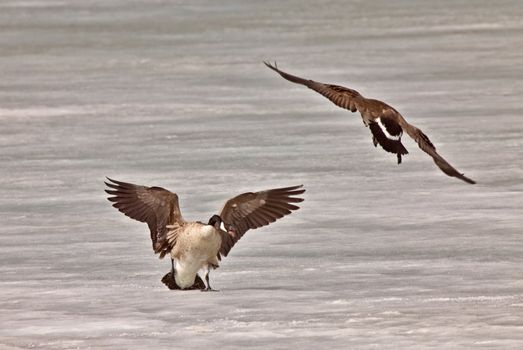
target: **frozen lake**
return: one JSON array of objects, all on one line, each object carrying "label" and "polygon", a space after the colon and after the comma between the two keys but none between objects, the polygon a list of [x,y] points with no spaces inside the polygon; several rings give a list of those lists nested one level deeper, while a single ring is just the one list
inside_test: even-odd
[{"label": "frozen lake", "polygon": [[[184,349],[203,348],[244,349],[523,349],[523,4],[519,1],[383,1],[257,1],[117,1],[5,0],[0,2],[0,219],[0,349]],[[268,227],[248,232],[210,276],[219,293],[168,291],[159,279],[170,269],[170,260],[158,260],[151,251],[147,227],[120,214],[105,200],[104,176],[145,185],[160,185],[178,193],[184,217],[193,220],[207,220],[227,199],[242,192],[303,183],[307,190],[301,210]],[[391,104],[429,136],[444,158],[479,184],[472,186],[444,175],[410,138],[403,138],[410,153],[398,167],[395,156],[373,147],[369,130],[363,127],[360,116],[343,110],[306,88],[288,83],[264,66],[262,60],[276,60],[283,70],[322,82],[344,85]]]}]

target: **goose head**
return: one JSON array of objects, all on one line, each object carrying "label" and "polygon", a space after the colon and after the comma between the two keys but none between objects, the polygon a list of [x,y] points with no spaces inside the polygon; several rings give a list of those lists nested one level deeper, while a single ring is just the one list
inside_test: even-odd
[{"label": "goose head", "polygon": [[213,226],[216,229],[222,229],[225,231],[226,231],[221,217],[220,216],[215,214],[209,219],[208,224],[209,225]]}]

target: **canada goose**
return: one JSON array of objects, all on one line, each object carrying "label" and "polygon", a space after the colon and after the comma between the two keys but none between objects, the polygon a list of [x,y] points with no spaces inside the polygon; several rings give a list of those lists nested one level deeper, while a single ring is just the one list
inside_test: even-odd
[{"label": "canada goose", "polygon": [[241,194],[228,200],[223,207],[219,215],[213,215],[207,223],[185,221],[181,215],[177,194],[160,187],[146,187],[107,178],[110,182],[104,182],[109,188],[104,191],[110,195],[107,200],[114,202],[113,206],[130,218],[147,223],[149,228],[154,252],[162,258],[170,252],[171,258],[171,278],[180,289],[187,289],[194,285],[197,274],[201,270],[205,276],[207,290],[212,290],[209,281],[209,270],[217,268],[222,256],[226,256],[238,240],[250,229],[258,228],[269,224],[300,208],[292,203],[302,202],[304,198],[294,197],[305,192],[302,185]]},{"label": "canada goose", "polygon": [[397,110],[383,102],[378,100],[365,98],[356,91],[342,86],[327,84],[305,79],[289,74],[278,69],[276,63],[274,66],[267,62],[264,62],[265,65],[279,74],[285,79],[295,83],[303,85],[319,93],[341,108],[347,109],[353,112],[359,111],[363,119],[365,126],[369,127],[372,134],[373,143],[376,148],[378,143],[386,151],[397,155],[398,164],[401,164],[402,156],[409,153],[401,142],[401,137],[404,131],[416,141],[421,149],[432,157],[437,166],[446,174],[452,177],[456,177],[470,184],[475,184],[476,182],[460,173],[436,152],[436,148],[425,134],[421,130],[407,122]]}]

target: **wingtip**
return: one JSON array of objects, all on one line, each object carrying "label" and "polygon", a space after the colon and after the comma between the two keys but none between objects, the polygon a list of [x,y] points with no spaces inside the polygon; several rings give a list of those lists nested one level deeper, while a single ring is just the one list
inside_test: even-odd
[{"label": "wingtip", "polygon": [[276,61],[274,61],[274,65],[273,65],[268,61],[263,61],[264,64],[269,68],[277,72],[279,72],[279,69],[278,69]]},{"label": "wingtip", "polygon": [[307,189],[303,188],[303,184],[295,186],[295,189],[291,192],[293,192],[293,195],[299,194],[303,194],[302,193],[306,192],[306,190]]},{"label": "wingtip", "polygon": [[460,178],[464,181],[470,184],[476,184],[477,182],[465,176],[464,177],[464,173],[463,175],[462,173]]},{"label": "wingtip", "polygon": [[118,197],[113,194],[109,193],[106,189],[105,192],[109,195],[105,198],[110,202],[113,203],[112,206],[118,209],[117,204],[118,206]]},{"label": "wingtip", "polygon": [[300,194],[305,192],[305,188],[304,190],[302,183],[301,185],[297,185],[289,187],[278,189],[281,191],[292,193],[292,195]]},{"label": "wingtip", "polygon": [[302,188],[298,188],[291,190],[286,192],[286,193],[288,196],[292,196],[293,199],[300,202],[304,200],[305,199],[298,197],[294,197],[300,195],[301,195],[306,192],[306,190]]},{"label": "wingtip", "polygon": [[[110,178],[108,177],[105,178],[109,181],[104,181],[104,184],[111,189],[118,189],[120,187],[121,183],[121,182],[118,181]],[[106,190],[107,192],[107,189]]]},{"label": "wingtip", "polygon": [[[117,182],[116,180],[112,179],[107,176],[105,178],[111,183],[116,184]],[[107,181],[105,181],[103,182],[107,185],[109,185]]]},{"label": "wingtip", "polygon": [[111,183],[104,182],[107,184],[107,185],[114,188],[114,186],[122,187],[123,186],[135,186],[131,183],[125,182],[117,180],[107,177],[106,177]]}]

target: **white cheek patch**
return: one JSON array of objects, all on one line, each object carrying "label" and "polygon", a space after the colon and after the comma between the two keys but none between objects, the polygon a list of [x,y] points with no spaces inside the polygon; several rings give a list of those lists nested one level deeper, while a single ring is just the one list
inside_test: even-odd
[{"label": "white cheek patch", "polygon": [[402,135],[402,132],[400,132],[400,134],[396,136],[391,135],[387,130],[385,126],[381,121],[381,118],[378,118],[375,120],[387,138],[391,140],[398,141],[399,141]]},{"label": "white cheek patch", "polygon": [[220,229],[226,232],[227,232],[226,228],[225,227],[223,220],[220,225]]}]

